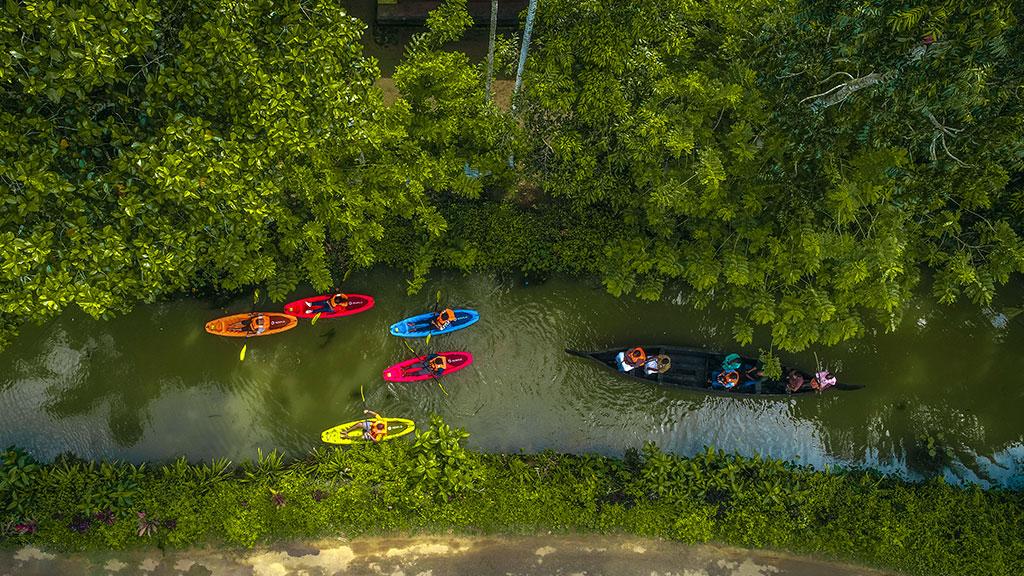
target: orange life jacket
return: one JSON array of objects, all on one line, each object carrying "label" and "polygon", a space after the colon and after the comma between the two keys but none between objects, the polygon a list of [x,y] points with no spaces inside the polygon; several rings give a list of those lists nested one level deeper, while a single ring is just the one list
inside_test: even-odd
[{"label": "orange life jacket", "polygon": [[442,328],[446,327],[448,324],[456,319],[455,312],[451,309],[445,309],[438,315],[434,322],[437,327]]},{"label": "orange life jacket", "polygon": [[447,361],[445,356],[437,356],[429,361],[429,368],[433,371],[443,370],[447,368]]},{"label": "orange life jacket", "polygon": [[638,366],[645,362],[647,357],[646,353],[643,349],[639,347],[635,347],[626,352],[626,359],[634,366]]},{"label": "orange life jacket", "polygon": [[257,315],[250,320],[250,332],[257,332],[260,327],[269,328],[269,322],[267,317],[263,315]]},{"label": "orange life jacket", "polygon": [[336,308],[340,307],[344,307],[347,303],[348,299],[347,295],[341,293],[333,295],[330,299],[330,303],[332,307]]},{"label": "orange life jacket", "polygon": [[387,426],[385,422],[381,421],[374,421],[370,428],[369,433],[372,439],[376,441],[384,437],[387,433]]},{"label": "orange life jacket", "polygon": [[739,381],[740,377],[738,372],[734,370],[725,372],[725,371],[719,373],[717,379],[719,383],[726,388],[733,388]]}]

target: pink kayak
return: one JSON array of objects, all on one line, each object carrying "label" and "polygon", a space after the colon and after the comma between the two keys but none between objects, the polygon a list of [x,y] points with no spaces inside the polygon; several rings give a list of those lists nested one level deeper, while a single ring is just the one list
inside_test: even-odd
[{"label": "pink kayak", "polygon": [[375,303],[372,296],[360,294],[344,294],[348,298],[340,305],[331,307],[329,300],[336,295],[329,294],[309,297],[286,304],[284,309],[287,314],[302,318],[311,318],[320,312],[320,319],[340,317],[359,313],[371,309]]},{"label": "pink kayak", "polygon": [[[388,367],[383,373],[384,380],[391,382],[412,382],[430,379],[434,376],[446,375],[469,366],[473,361],[472,353],[455,351],[453,352],[444,352],[413,358]],[[444,357],[447,367],[438,372],[432,372],[426,364],[436,356]]]}]

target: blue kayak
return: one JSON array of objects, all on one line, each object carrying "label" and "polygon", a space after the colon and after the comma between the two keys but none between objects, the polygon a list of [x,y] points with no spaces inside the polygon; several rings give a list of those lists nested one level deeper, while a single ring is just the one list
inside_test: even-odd
[{"label": "blue kayak", "polygon": [[465,328],[479,321],[479,313],[473,310],[463,309],[454,309],[455,319],[443,330],[439,330],[432,325],[432,321],[437,317],[437,313],[432,312],[410,317],[391,325],[389,330],[392,335],[407,338],[417,338],[448,333]]}]

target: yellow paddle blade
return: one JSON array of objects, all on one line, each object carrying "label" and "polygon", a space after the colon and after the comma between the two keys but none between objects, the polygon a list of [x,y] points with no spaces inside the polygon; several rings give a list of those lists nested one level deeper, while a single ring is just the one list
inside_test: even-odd
[{"label": "yellow paddle blade", "polygon": [[244,361],[246,353],[247,345],[248,344],[244,344],[240,351],[239,355],[239,359],[240,361]]},{"label": "yellow paddle blade", "polygon": [[436,293],[436,302],[440,303],[441,292],[440,288]]},{"label": "yellow paddle blade", "polygon": [[448,396],[448,394],[447,392],[441,383],[440,380],[437,380],[437,383],[442,392],[446,395],[444,396]]},{"label": "yellow paddle blade", "polygon": [[432,334],[432,332],[428,332],[428,333],[425,340],[425,344],[429,344]]},{"label": "yellow paddle blade", "polygon": [[321,316],[322,312],[317,312],[314,316],[311,321],[311,325],[315,325],[315,324],[319,318]]},{"label": "yellow paddle blade", "polygon": [[361,398],[364,404],[365,404],[365,396],[363,392],[363,383],[361,383],[360,386],[360,390]]},{"label": "yellow paddle blade", "polygon": [[258,302],[259,298],[259,290],[258,288],[254,290],[254,303]]}]

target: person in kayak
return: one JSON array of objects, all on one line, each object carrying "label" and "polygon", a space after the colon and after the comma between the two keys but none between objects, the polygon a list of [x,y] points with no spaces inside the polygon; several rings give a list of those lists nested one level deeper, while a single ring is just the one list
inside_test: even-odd
[{"label": "person in kayak", "polygon": [[445,330],[452,322],[456,320],[456,316],[453,310],[449,308],[446,308],[435,317],[431,324],[438,330]]},{"label": "person in kayak", "polygon": [[270,323],[268,318],[263,313],[257,313],[250,318],[247,328],[250,335],[257,336],[263,334],[269,326]]},{"label": "person in kayak", "polygon": [[435,376],[441,376],[447,368],[447,360],[445,356],[431,353],[432,354],[427,355],[423,363],[423,367]]},{"label": "person in kayak", "polygon": [[362,439],[376,443],[382,440],[388,434],[388,427],[385,419],[375,412],[370,410],[364,410],[364,415],[372,415],[374,418],[362,421],[345,430],[344,435],[348,435],[350,432],[362,429]]},{"label": "person in kayak", "polygon": [[647,353],[640,347],[635,347],[626,351],[616,354],[616,362],[620,371],[625,372],[629,372],[645,364],[647,360]]},{"label": "person in kayak", "polygon": [[648,359],[644,365],[644,371],[645,375],[662,374],[668,371],[671,367],[671,362],[670,357],[664,354],[660,354]]},{"label": "person in kayak", "polygon": [[306,313],[313,313],[320,312],[333,313],[337,308],[346,306],[348,302],[348,295],[339,292],[324,300],[315,302],[305,301]]}]

